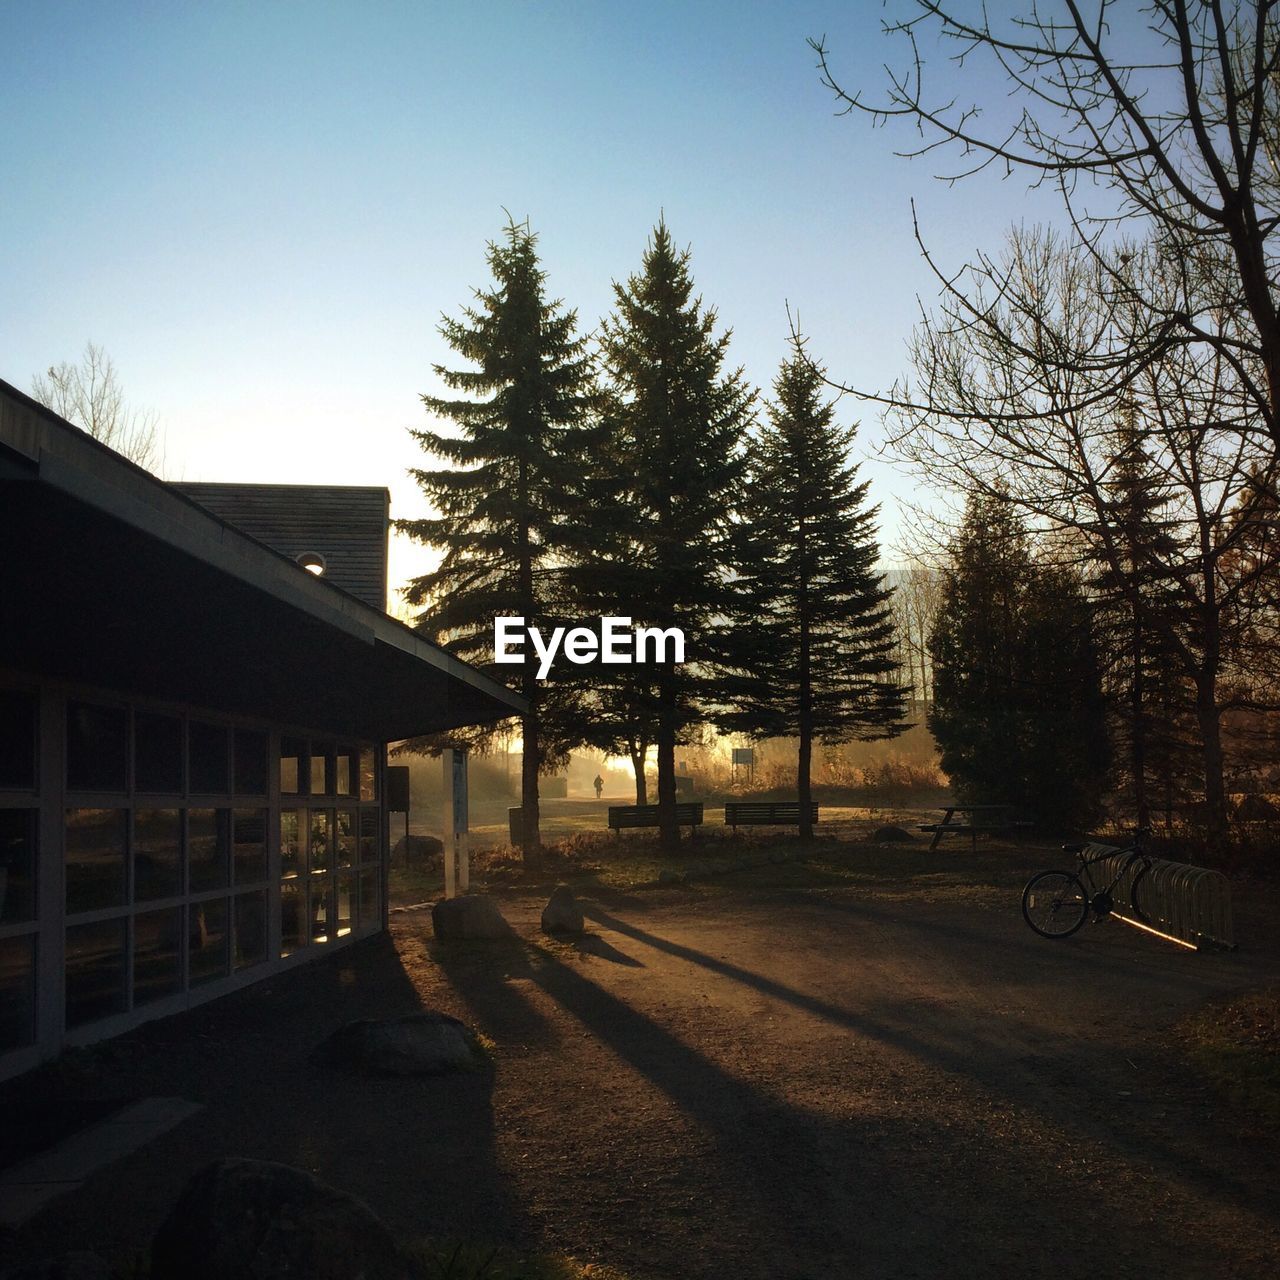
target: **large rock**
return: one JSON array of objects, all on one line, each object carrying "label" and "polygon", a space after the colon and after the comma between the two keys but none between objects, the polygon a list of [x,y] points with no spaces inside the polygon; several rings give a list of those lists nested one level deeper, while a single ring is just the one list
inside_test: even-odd
[{"label": "large rock", "polygon": [[436,937],[443,940],[462,939],[489,939],[507,937],[511,931],[494,900],[486,895],[472,894],[439,901],[432,908],[433,931]]},{"label": "large rock", "polygon": [[914,837],[906,830],[898,826],[888,825],[876,829],[869,838],[872,842],[887,843],[907,843],[914,842]]},{"label": "large rock", "polygon": [[106,1262],[95,1254],[86,1252],[72,1252],[41,1262],[3,1271],[0,1275],[0,1280],[114,1280],[115,1275]]},{"label": "large rock", "polygon": [[350,1067],[373,1074],[394,1075],[419,1075],[473,1069],[480,1061],[474,1037],[460,1021],[444,1014],[425,1012],[402,1017],[379,1020],[358,1020],[345,1024],[317,1048],[312,1057],[319,1062]]},{"label": "large rock", "polygon": [[307,1172],[281,1164],[247,1159],[223,1159],[206,1166],[191,1179],[157,1234],[152,1249],[150,1280],[403,1280],[408,1273],[396,1243],[387,1228],[364,1203],[321,1182]]},{"label": "large rock", "polygon": [[552,934],[572,935],[577,936],[583,933],[585,925],[583,913],[570,887],[566,885],[557,885],[541,915],[541,927],[543,931]]},{"label": "large rock", "polygon": [[443,842],[437,837],[426,835],[408,835],[402,837],[396,842],[392,854],[392,858],[396,865],[411,867],[428,865],[432,859],[442,854],[444,849]]}]

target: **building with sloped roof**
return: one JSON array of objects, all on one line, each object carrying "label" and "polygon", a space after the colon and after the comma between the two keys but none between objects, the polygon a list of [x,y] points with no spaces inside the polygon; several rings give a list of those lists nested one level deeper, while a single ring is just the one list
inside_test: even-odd
[{"label": "building with sloped roof", "polygon": [[387,866],[386,743],[520,713],[520,698],[385,614],[387,495],[381,488],[166,484],[0,381],[0,1079],[59,1053],[218,996],[385,928]]}]

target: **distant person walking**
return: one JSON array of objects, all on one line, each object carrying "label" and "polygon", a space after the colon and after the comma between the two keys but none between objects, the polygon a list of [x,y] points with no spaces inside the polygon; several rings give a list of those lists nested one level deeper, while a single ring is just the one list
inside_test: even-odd
[{"label": "distant person walking", "polygon": [[604,783],[602,777],[598,773],[593,782],[597,800],[601,799]]}]

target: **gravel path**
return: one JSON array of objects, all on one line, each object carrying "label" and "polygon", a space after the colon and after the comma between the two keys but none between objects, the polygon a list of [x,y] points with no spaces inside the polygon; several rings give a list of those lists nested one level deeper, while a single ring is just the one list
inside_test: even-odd
[{"label": "gravel path", "polygon": [[[1268,1276],[1280,1274],[1280,1155],[1183,1067],[1167,1029],[1209,999],[1280,975],[1274,955],[1193,955],[1110,923],[1055,945],[1030,934],[1007,895],[975,888],[946,894],[833,887],[740,889],[720,887],[604,896],[589,906],[591,933],[579,946],[550,941],[535,932],[538,902],[514,897],[503,904],[518,933],[511,943],[439,946],[423,911],[394,916],[394,934],[187,1015],[141,1030],[83,1068],[46,1073],[37,1087],[77,1096],[177,1094],[208,1104],[205,1111],[50,1207],[0,1249],[0,1261],[79,1244],[123,1258],[146,1241],[189,1172],[217,1154],[246,1154],[294,1162],[363,1197],[400,1233],[508,1239],[614,1264],[636,1280],[800,1280],[804,1277],[979,1276]],[[308,1064],[307,1051],[344,1018],[420,1007],[445,1008],[474,1024],[495,1042],[493,1073],[438,1080],[366,1081]]]}]

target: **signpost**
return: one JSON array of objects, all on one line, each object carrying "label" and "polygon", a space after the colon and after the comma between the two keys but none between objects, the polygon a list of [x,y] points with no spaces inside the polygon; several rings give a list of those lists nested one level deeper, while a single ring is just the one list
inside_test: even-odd
[{"label": "signpost", "polygon": [[465,749],[454,748],[442,751],[445,806],[444,845],[445,897],[452,898],[468,891],[469,884],[467,754]]},{"label": "signpost", "polygon": [[731,754],[731,771],[736,780],[736,768],[744,765],[748,770],[748,784],[752,783],[754,775],[754,748],[733,748]]}]

